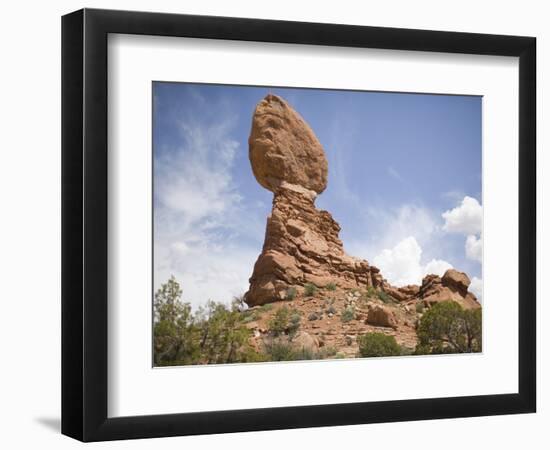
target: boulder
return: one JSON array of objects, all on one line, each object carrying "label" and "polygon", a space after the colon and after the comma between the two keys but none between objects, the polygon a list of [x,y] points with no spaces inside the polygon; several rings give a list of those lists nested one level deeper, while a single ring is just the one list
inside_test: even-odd
[{"label": "boulder", "polygon": [[319,349],[319,343],[316,337],[306,332],[301,331],[294,337],[292,341],[294,347],[298,350],[305,350],[315,352]]},{"label": "boulder", "polygon": [[389,327],[395,329],[397,328],[397,320],[393,311],[388,307],[380,305],[373,305],[369,308],[366,323],[374,326]]},{"label": "boulder", "polygon": [[309,126],[295,110],[279,96],[270,94],[257,104],[253,117],[251,133],[249,139],[249,157],[254,175],[259,183],[265,188],[275,193],[285,184],[293,185],[319,194],[327,187],[328,163],[322,146]]},{"label": "boulder", "polygon": [[454,301],[458,303],[465,309],[473,309],[481,307],[474,294],[467,291],[470,281],[467,275],[454,269],[448,269],[442,277],[435,275],[427,275],[422,281],[418,294],[414,295],[414,301],[421,302],[428,307],[434,304],[443,301]]},{"label": "boulder", "polygon": [[467,294],[468,288],[470,284],[470,279],[465,273],[452,269],[446,271],[441,280],[443,286],[447,287],[460,293],[464,296]]}]

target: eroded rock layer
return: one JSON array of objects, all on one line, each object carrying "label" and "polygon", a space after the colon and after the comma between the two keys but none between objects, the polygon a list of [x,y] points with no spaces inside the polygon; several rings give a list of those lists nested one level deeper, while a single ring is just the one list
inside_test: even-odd
[{"label": "eroded rock layer", "polygon": [[287,187],[279,190],[274,196],[272,212],[268,219],[263,249],[254,267],[253,275],[250,279],[250,288],[245,298],[249,307],[284,299],[290,287],[298,287],[311,283],[321,287],[332,283],[343,288],[379,286],[383,281],[378,269],[369,265],[367,261],[348,256],[344,251],[339,235],[340,227],[328,212],[316,209],[313,198],[297,190]]}]

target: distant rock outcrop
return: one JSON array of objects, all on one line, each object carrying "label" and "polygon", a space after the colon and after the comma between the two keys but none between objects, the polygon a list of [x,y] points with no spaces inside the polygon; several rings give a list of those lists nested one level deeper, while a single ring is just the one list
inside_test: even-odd
[{"label": "distant rock outcrop", "polygon": [[468,276],[464,273],[453,269],[448,269],[442,277],[435,275],[427,275],[423,280],[417,294],[412,297],[412,300],[416,302],[422,302],[425,307],[429,307],[436,303],[443,301],[452,300],[458,302],[464,309],[471,309],[481,307],[474,294],[468,292],[468,288],[471,282]]},{"label": "distant rock outcrop", "polygon": [[[251,307],[289,298],[289,288],[302,289],[308,282],[320,287],[332,284],[342,289],[366,289],[370,287],[383,291],[401,303],[423,301],[427,307],[440,300],[456,300],[467,308],[479,305],[473,295],[467,292],[470,281],[466,275],[453,270],[447,272],[442,278],[432,275],[426,277],[421,286],[393,287],[384,279],[379,270],[364,260],[347,255],[339,238],[340,226],[327,211],[318,210],[315,206],[315,198],[327,187],[328,164],[323,148],[308,124],[279,96],[268,94],[257,106],[254,113],[249,141],[249,157],[254,174],[259,184],[274,193],[272,212],[268,218],[263,249],[255,264],[248,291],[245,295],[245,302]],[[397,324],[382,307],[369,313],[369,319],[393,327]]]}]

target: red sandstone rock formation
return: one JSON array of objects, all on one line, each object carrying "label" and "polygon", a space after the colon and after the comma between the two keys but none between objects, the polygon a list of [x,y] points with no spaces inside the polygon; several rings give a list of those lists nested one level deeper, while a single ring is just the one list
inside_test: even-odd
[{"label": "red sandstone rock formation", "polygon": [[467,291],[470,284],[470,279],[466,274],[453,269],[448,269],[442,277],[435,275],[428,275],[422,280],[422,284],[416,294],[412,298],[413,301],[423,303],[426,308],[438,302],[452,300],[460,304],[463,308],[468,309],[479,308],[480,305],[474,294]]},{"label": "red sandstone rock formation", "polygon": [[308,125],[283,99],[274,95],[269,95],[256,106],[249,143],[249,156],[254,174],[261,185],[274,193],[272,214],[268,217],[264,247],[256,263],[245,300],[249,306],[258,305],[284,299],[289,287],[312,283],[320,287],[332,283],[341,287],[378,286],[382,281],[379,271],[365,261],[345,255],[339,235],[340,227],[328,212],[318,210],[314,203],[316,196],[326,188],[328,167],[323,148]]}]

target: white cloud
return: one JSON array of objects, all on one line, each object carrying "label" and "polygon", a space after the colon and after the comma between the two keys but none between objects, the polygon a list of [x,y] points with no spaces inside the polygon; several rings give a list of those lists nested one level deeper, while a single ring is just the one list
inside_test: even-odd
[{"label": "white cloud", "polygon": [[433,259],[427,263],[424,269],[424,276],[428,274],[434,274],[442,277],[447,270],[452,268],[452,265],[446,261],[438,259]]},{"label": "white cloud", "polygon": [[173,152],[163,154],[155,159],[155,196],[161,206],[175,213],[180,213],[189,226],[205,218],[220,217],[224,212],[239,202],[240,198],[233,184],[230,171],[234,161],[235,153],[239,146],[237,142],[228,138],[228,125],[223,123],[215,126],[182,125],[182,129],[184,144]]},{"label": "white cloud", "polygon": [[410,236],[400,241],[392,249],[385,249],[373,259],[373,263],[381,270],[385,278],[392,284],[396,286],[403,286],[409,284],[421,284],[422,279],[426,274],[433,273],[440,275],[453,266],[444,260],[432,260],[425,265],[421,265],[422,249],[415,237]]},{"label": "white cloud", "polygon": [[246,204],[239,193],[231,171],[241,146],[231,138],[231,120],[220,120],[213,124],[186,122],[181,124],[181,146],[162,150],[155,155],[155,189],[154,284],[156,289],[173,274],[180,283],[183,291],[183,299],[196,307],[210,299],[218,301],[229,302],[233,296],[242,294],[247,290],[254,263],[260,251],[265,227],[265,217],[253,213],[263,208],[255,204]]},{"label": "white cloud", "polygon": [[472,277],[471,283],[469,287],[469,291],[473,293],[477,298],[481,303],[482,297],[482,290],[483,284],[482,279],[476,277]]},{"label": "white cloud", "polygon": [[427,209],[419,206],[411,205],[403,205],[396,212],[391,212],[384,214],[384,218],[383,225],[386,231],[386,239],[391,239],[394,243],[398,240],[402,240],[409,236],[413,236],[421,241],[426,239],[434,233],[437,229],[437,225],[431,212]]},{"label": "white cloud", "polygon": [[396,242],[400,242],[408,237],[412,236],[423,245],[433,239],[433,235],[438,229],[434,215],[428,209],[414,205],[406,204],[394,209],[384,208],[367,208],[366,213],[369,225],[368,232],[364,233],[365,238],[346,242],[346,248],[350,254],[370,260],[373,256],[378,254],[383,250],[394,246]]},{"label": "white cloud", "polygon": [[[384,277],[393,285],[420,284],[423,277],[428,274],[435,274],[441,276],[454,265],[449,262],[450,258],[454,264],[464,264],[463,256],[453,256],[454,251],[452,240],[448,233],[451,229],[457,232],[461,229],[481,230],[481,207],[475,199],[465,196],[458,207],[443,214],[447,227],[438,224],[438,218],[442,216],[424,207],[409,204],[393,210],[375,209],[366,210],[371,223],[375,224],[366,235],[368,239],[351,241],[347,245],[350,254],[364,258],[380,268]],[[468,247],[464,256],[481,262],[481,236],[472,235],[467,241]],[[477,225],[474,224],[476,216],[479,220]]]},{"label": "white cloud", "polygon": [[251,275],[253,266],[258,255],[259,250],[255,248],[229,248],[204,243],[189,247],[184,254],[178,253],[179,249],[174,250],[164,246],[155,246],[155,284],[157,288],[173,274],[180,284],[183,292],[182,299],[192,304],[194,309],[209,300],[228,302],[235,296],[240,295],[247,291],[249,286],[248,280]]},{"label": "white cloud", "polygon": [[445,212],[441,215],[445,221],[443,228],[443,230],[449,232],[462,233],[468,235],[475,235],[481,233],[482,227],[482,207],[476,199],[468,196],[465,196],[459,206],[451,210]]},{"label": "white cloud", "polygon": [[470,259],[475,261],[482,262],[482,237],[478,238],[474,235],[468,235],[465,244],[465,249],[466,257]]},{"label": "white cloud", "polygon": [[465,247],[465,252],[466,258],[482,263],[482,207],[476,199],[471,197],[465,196],[462,200],[461,204],[453,209],[446,211],[442,215],[445,221],[443,228],[444,231],[455,233],[460,233],[466,235]]},{"label": "white cloud", "polygon": [[378,267],[389,282],[398,286],[417,283],[421,277],[420,260],[422,251],[415,238],[409,237],[399,242],[393,249],[385,249],[378,255],[373,260],[374,265]]}]

